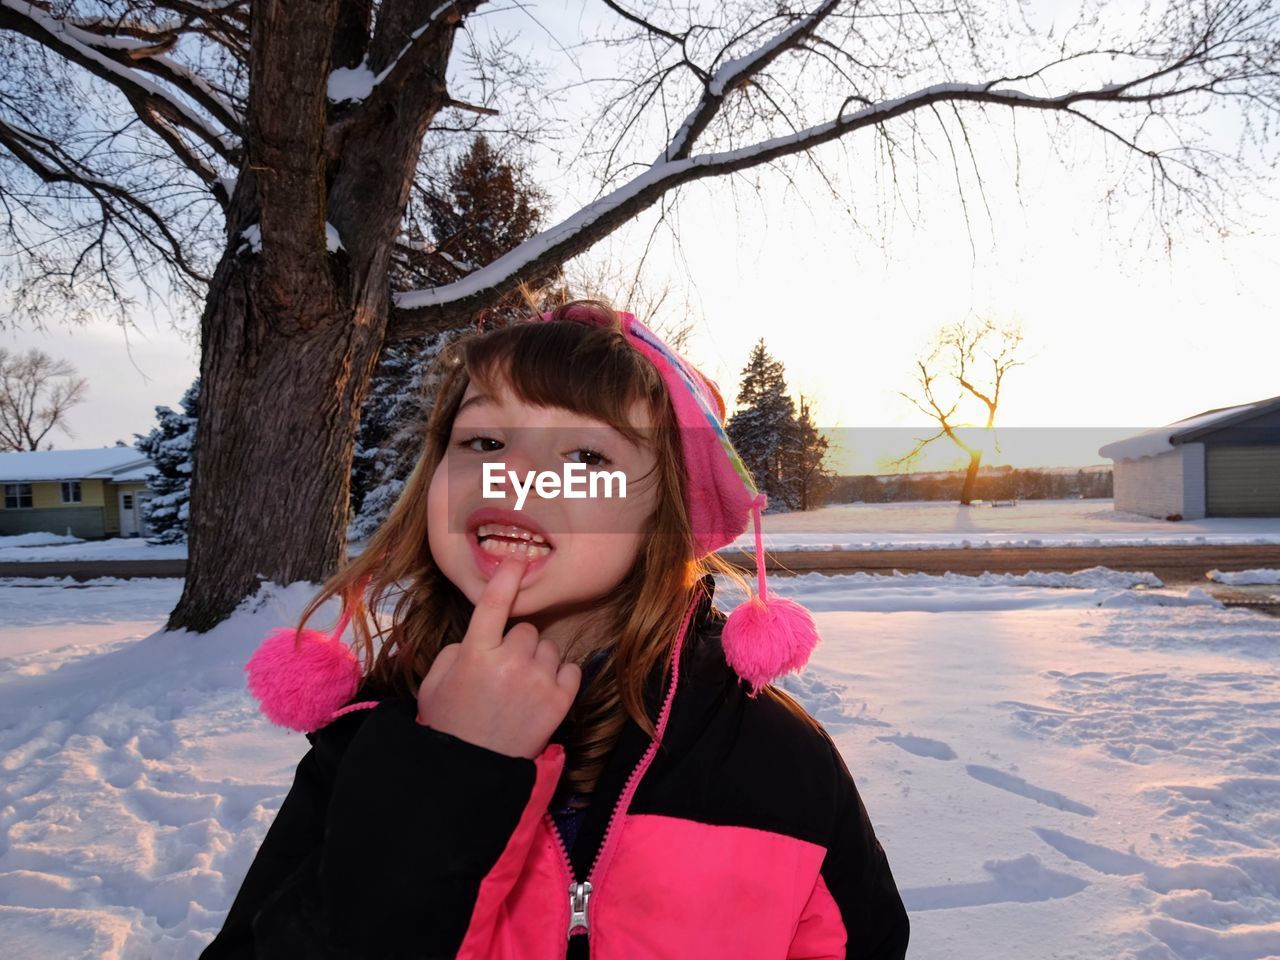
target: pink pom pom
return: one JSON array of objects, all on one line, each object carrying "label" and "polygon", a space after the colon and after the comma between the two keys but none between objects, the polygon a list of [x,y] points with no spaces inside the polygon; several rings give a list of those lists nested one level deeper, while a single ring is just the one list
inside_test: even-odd
[{"label": "pink pom pom", "polygon": [[245,666],[249,690],[259,700],[263,714],[275,724],[303,732],[314,731],[330,722],[335,712],[351,699],[359,686],[361,671],[356,657],[346,645],[320,631],[308,630],[301,631],[301,644],[295,647],[296,628],[282,628],[275,631],[264,641]]},{"label": "pink pom pom", "polygon": [[750,696],[754,697],[764,685],[784,674],[803,667],[820,639],[810,613],[804,606],[789,598],[773,596],[763,600],[757,596],[739,606],[728,616],[722,631],[722,643],[726,660],[732,669],[752,687]]}]

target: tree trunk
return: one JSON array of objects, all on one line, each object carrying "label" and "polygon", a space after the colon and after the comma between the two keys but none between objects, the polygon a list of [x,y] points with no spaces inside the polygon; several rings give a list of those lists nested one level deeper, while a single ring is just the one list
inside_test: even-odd
[{"label": "tree trunk", "polygon": [[[288,316],[262,286],[255,259],[246,260],[230,250],[217,270],[202,323],[201,412],[197,426],[196,465],[191,488],[187,575],[183,593],[165,628],[206,632],[223,620],[267,578],[283,585],[299,580],[324,581],[345,559],[348,491],[355,433],[363,397],[381,347],[387,312],[385,285],[364,289],[365,299],[355,304],[330,284],[299,277],[291,288],[336,292],[326,303],[312,302],[302,314],[287,306]],[[342,252],[330,260],[346,262]]]},{"label": "tree trunk", "polygon": [[972,500],[982,454],[980,449],[971,453],[971,457],[962,489],[960,500],[961,505],[969,505]]},{"label": "tree trunk", "polygon": [[[351,464],[361,407],[385,338],[390,305],[389,266],[427,126],[449,97],[443,81],[457,25],[481,0],[461,0],[448,9],[420,0],[383,4],[366,62],[381,79],[362,103],[331,105],[327,95],[331,64],[353,66],[362,58],[347,24],[338,36],[334,25],[357,8],[327,0],[302,16],[282,0],[254,0],[245,158],[227,215],[228,247],[214,277],[202,319],[201,402],[191,494],[186,583],[166,628],[206,632],[230,615],[266,578],[282,585],[297,581],[322,582],[344,562]],[[242,231],[255,225],[261,241],[248,249]]]}]

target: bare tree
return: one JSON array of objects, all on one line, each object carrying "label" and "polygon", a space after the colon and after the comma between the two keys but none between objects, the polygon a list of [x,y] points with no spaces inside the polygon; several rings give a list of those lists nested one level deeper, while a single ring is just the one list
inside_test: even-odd
[{"label": "bare tree", "polygon": [[[0,16],[0,220],[15,307],[34,316],[58,303],[74,317],[105,301],[126,308],[139,289],[168,284],[200,307],[202,401],[185,591],[167,626],[208,631],[265,577],[281,582],[324,579],[343,560],[347,486],[358,410],[381,345],[444,328],[573,257],[654,204],[666,209],[678,188],[708,177],[786,168],[788,157],[813,161],[815,147],[866,131],[866,163],[902,187],[916,158],[934,151],[978,170],[967,127],[993,109],[1061,118],[1139,162],[1121,169],[1121,182],[1151,195],[1162,225],[1193,211],[1220,225],[1226,199],[1249,188],[1246,175],[1278,112],[1277,13],[1271,0],[1164,0],[1107,28],[1109,9],[1093,0],[1067,31],[1032,24],[990,0],[907,6],[875,0],[813,0],[807,11],[770,0],[688,6],[603,1],[601,13],[614,18],[594,43],[609,53],[603,77],[582,71],[571,83],[591,86],[602,111],[598,121],[556,133],[579,163],[592,164],[601,189],[597,198],[506,254],[441,286],[395,290],[389,269],[403,246],[406,203],[423,159],[460,131],[526,136],[549,90],[483,15],[483,0],[314,0],[304,14],[282,0],[1,0]],[[1235,156],[1215,152],[1197,119],[1214,104],[1234,107],[1246,134]],[[582,44],[570,41],[554,51],[563,60]]]},{"label": "bare tree", "polygon": [[53,358],[34,347],[23,355],[11,353],[0,346],[0,451],[36,451],[45,436],[56,427],[72,435],[66,424],[66,413],[85,398],[87,380],[76,376],[76,369],[67,361]]},{"label": "bare tree", "polygon": [[[917,360],[916,384],[923,400],[905,392],[899,393],[940,425],[938,433],[921,441],[905,456],[891,462],[895,465],[910,463],[929,444],[945,436],[970,457],[960,499],[961,504],[968,505],[972,499],[984,447],[963,440],[958,432],[966,426],[955,421],[956,410],[965,395],[980,401],[984,422],[980,429],[988,436],[993,429],[1005,376],[1011,368],[1023,364],[1013,358],[1023,339],[1021,331],[1014,324],[998,330],[990,319],[984,319],[974,325],[965,320],[941,329],[927,358]],[[937,395],[940,380],[944,383],[954,383],[960,388],[958,397],[945,408]]]},{"label": "bare tree", "polygon": [[613,259],[579,257],[565,268],[563,299],[591,298],[605,300],[620,309],[627,309],[652,329],[678,352],[687,352],[694,328],[692,310],[687,297],[669,280],[659,285],[650,282],[643,274],[643,257],[630,270]]}]

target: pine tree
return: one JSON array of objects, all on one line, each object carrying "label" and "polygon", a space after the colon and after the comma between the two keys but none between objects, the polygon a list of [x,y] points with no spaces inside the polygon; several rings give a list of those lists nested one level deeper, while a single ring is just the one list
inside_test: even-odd
[{"label": "pine tree", "polygon": [[152,461],[156,471],[146,482],[153,496],[140,507],[144,518],[153,532],[146,542],[156,545],[186,542],[190,486],[195,464],[195,442],[201,378],[197,377],[181,399],[182,414],[162,405],[155,407],[158,424],[147,436],[135,433],[135,447]]},{"label": "pine tree", "polygon": [[819,432],[813,420],[811,403],[801,396],[799,413],[796,420],[796,456],[788,462],[788,472],[794,477],[798,496],[798,509],[811,510],[824,505],[835,480],[834,472],[828,469],[825,463],[829,440]]},{"label": "pine tree", "polygon": [[421,429],[431,412],[425,402],[434,385],[428,381],[432,365],[445,345],[463,331],[455,330],[438,333],[425,338],[388,345],[370,382],[370,391],[363,404],[361,420],[357,434],[350,491],[350,524],[347,535],[350,541],[362,541],[368,538],[387,515],[397,499],[421,449]]},{"label": "pine tree", "polygon": [[808,401],[802,398],[799,415],[787,392],[784,365],[770,356],[762,337],[756,344],[744,369],[737,403],[740,408],[727,422],[726,432],[759,486],[769,499],[768,512],[813,509],[825,503],[834,478],[825,463],[828,441],[816,428]]},{"label": "pine tree", "polygon": [[[541,229],[550,197],[532,181],[522,161],[494,147],[483,134],[478,134],[466,153],[447,166],[439,182],[416,184],[406,217],[406,233],[415,252],[406,256],[395,282],[401,287],[416,288],[450,283],[497,259]],[[527,314],[524,298],[515,292],[481,310],[475,321],[478,326],[504,326]],[[535,297],[563,284],[563,271],[554,264],[526,284]]]},{"label": "pine tree", "polygon": [[755,346],[743,371],[737,403],[741,409],[730,417],[726,425],[726,432],[759,487],[768,496],[767,510],[794,509],[799,503],[794,478],[787,475],[786,460],[794,454],[797,442],[794,403],[787,394],[783,364],[770,356],[762,337]]}]

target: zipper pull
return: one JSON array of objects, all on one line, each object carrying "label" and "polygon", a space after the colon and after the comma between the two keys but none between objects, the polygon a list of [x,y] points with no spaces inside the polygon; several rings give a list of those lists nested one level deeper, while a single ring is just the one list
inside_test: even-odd
[{"label": "zipper pull", "polygon": [[571,916],[569,926],[569,936],[578,927],[589,930],[587,915],[588,902],[592,889],[592,884],[588,881],[580,883],[570,882],[569,887]]}]

